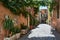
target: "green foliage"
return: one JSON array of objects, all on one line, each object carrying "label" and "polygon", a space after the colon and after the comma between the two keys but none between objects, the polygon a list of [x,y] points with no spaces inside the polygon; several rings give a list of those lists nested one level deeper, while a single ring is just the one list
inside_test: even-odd
[{"label": "green foliage", "polygon": [[[5,30],[9,30],[7,31],[12,32],[12,35],[18,33],[20,33],[20,28],[16,27],[14,27],[14,24],[10,18],[6,19],[5,20],[3,26]],[[8,34],[8,36],[9,36],[9,35]]]},{"label": "green foliage", "polygon": [[26,11],[25,11],[22,13],[25,18],[27,18],[29,13]]},{"label": "green foliage", "polygon": [[34,19],[33,24],[33,25],[37,25],[38,23],[38,19],[37,21],[34,17],[33,21]]},{"label": "green foliage", "polygon": [[36,18],[31,16],[30,19],[30,25],[34,25],[33,26],[38,24],[38,21],[35,19]]},{"label": "green foliage", "polygon": [[55,5],[56,7],[57,3],[55,0],[52,0],[52,3],[51,1],[49,11],[51,12],[54,8]]},{"label": "green foliage", "polygon": [[22,24],[21,25],[21,29],[27,29],[28,27],[26,25]]},{"label": "green foliage", "polygon": [[33,25],[33,18],[30,14],[30,25]]},{"label": "green foliage", "polygon": [[39,12],[39,7],[34,7],[34,15],[37,14],[38,10]]},{"label": "green foliage", "polygon": [[14,26],[14,25],[11,19],[9,18],[10,19],[5,19],[4,24],[3,23],[4,29],[5,29],[10,31]]},{"label": "green foliage", "polygon": [[18,33],[20,32],[20,28],[16,27],[15,28],[15,32]]},{"label": "green foliage", "polygon": [[30,14],[29,13],[30,19],[30,25],[34,25],[33,26],[37,24],[39,22],[34,18],[36,17],[34,17]]},{"label": "green foliage", "polygon": [[19,29],[21,28],[15,27],[11,29],[12,35],[18,33],[20,33],[21,30]]},{"label": "green foliage", "polygon": [[[46,1],[39,1],[35,0],[37,1],[29,0],[0,0],[4,5],[6,7],[12,11],[10,12],[12,12],[17,15],[19,15],[21,13],[25,14],[23,15],[29,14],[24,11],[26,10],[25,7],[30,7],[28,6],[35,8],[33,7],[38,8],[41,4],[43,6],[48,5],[52,2]],[[36,9],[35,12],[37,12]],[[52,3],[51,5],[53,5]]]}]

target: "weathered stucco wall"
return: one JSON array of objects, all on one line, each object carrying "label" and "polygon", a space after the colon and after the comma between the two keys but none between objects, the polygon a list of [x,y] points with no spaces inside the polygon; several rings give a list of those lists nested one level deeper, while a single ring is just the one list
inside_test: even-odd
[{"label": "weathered stucco wall", "polygon": [[[5,33],[3,29],[3,22],[4,22],[4,17],[5,15],[9,15],[11,19],[14,19],[15,17],[16,21],[17,21],[17,25],[19,25],[20,26],[20,23],[24,23],[25,25],[27,25],[27,19],[23,17],[22,15],[18,16],[12,14],[12,12],[10,10],[4,7],[2,4],[0,4],[0,27],[1,29],[0,29],[0,36],[1,36],[0,38],[1,40],[3,39],[2,34],[4,36]],[[1,38],[2,38],[2,39]]]}]

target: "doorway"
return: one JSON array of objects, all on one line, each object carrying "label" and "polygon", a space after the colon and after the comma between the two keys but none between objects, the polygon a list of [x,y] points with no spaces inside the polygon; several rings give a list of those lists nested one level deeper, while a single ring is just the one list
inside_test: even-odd
[{"label": "doorway", "polygon": [[48,18],[48,10],[47,6],[40,6],[39,9],[39,17],[40,23],[45,23],[46,25]]}]

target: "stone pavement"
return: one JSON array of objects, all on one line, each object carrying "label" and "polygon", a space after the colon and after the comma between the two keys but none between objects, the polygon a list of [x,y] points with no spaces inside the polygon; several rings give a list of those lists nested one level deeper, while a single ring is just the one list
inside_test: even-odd
[{"label": "stone pavement", "polygon": [[[56,40],[60,40],[60,33],[59,33],[55,30],[53,30],[53,34],[55,35]],[[28,36],[30,33],[31,32],[28,33],[21,38],[17,39],[20,40],[28,40]],[[40,39],[39,38],[39,40],[40,40]]]},{"label": "stone pavement", "polygon": [[28,36],[30,33],[29,31],[27,34],[17,40],[28,40]]},{"label": "stone pavement", "polygon": [[54,31],[53,29],[53,33],[55,36],[56,40],[60,40],[60,32],[59,34],[56,30]]}]

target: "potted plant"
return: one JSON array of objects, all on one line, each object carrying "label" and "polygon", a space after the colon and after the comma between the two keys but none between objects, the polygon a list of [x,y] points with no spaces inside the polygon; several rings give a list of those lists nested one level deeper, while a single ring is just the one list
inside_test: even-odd
[{"label": "potted plant", "polygon": [[19,38],[20,36],[20,28],[16,27],[14,27],[14,25],[12,21],[9,17],[6,17],[4,23],[3,22],[3,27],[7,32],[8,33],[7,36],[5,36],[4,40],[14,40]]},{"label": "potted plant", "polygon": [[14,27],[9,31],[12,33],[8,34],[11,36],[5,38],[5,40],[18,40],[16,39],[20,38],[20,28],[16,27]]},{"label": "potted plant", "polygon": [[26,34],[28,30],[27,31],[28,27],[26,25],[22,24],[21,25],[21,34]]},{"label": "potted plant", "polygon": [[10,40],[14,40],[20,38],[20,28],[16,27],[15,26],[12,30],[11,28],[12,36],[10,38],[12,39]]},{"label": "potted plant", "polygon": [[10,40],[10,38],[9,38],[11,34],[11,31],[10,31],[14,26],[12,20],[8,17],[10,16],[5,16],[5,20],[3,24],[3,27],[6,31],[7,35],[4,37],[7,37],[3,40],[7,39]]}]

